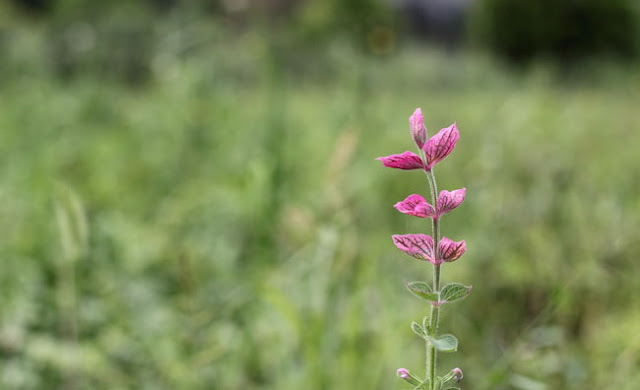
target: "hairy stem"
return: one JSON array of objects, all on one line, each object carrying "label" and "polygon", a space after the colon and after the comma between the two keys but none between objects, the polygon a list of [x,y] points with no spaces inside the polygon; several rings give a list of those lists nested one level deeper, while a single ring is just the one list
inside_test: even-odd
[{"label": "hairy stem", "polygon": [[[437,349],[427,340],[427,377],[429,381],[430,390],[435,390],[436,367],[437,359]],[[426,172],[429,183],[432,204],[436,209],[437,205],[437,184],[433,170]],[[436,336],[439,322],[439,306],[432,305],[430,316],[430,327],[432,336]],[[438,218],[432,218],[432,232],[434,244],[434,257],[438,259],[438,246],[440,238],[439,226],[439,222]],[[439,292],[440,288],[440,265],[433,265],[433,291]]]}]

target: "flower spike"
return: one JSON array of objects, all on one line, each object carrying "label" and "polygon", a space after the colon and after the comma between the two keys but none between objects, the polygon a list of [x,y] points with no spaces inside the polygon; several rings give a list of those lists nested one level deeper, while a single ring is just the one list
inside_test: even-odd
[{"label": "flower spike", "polygon": [[460,205],[464,201],[466,193],[466,187],[461,189],[455,190],[450,192],[445,190],[441,191],[438,197],[436,208],[437,210],[436,217],[440,218],[439,217],[451,211]]},{"label": "flower spike", "polygon": [[407,170],[420,169],[424,169],[424,164],[421,158],[417,155],[409,151],[405,151],[404,153],[398,154],[382,157],[376,158],[381,161],[385,167],[395,168],[400,169]]},{"label": "flower spike", "polygon": [[414,141],[419,149],[422,149],[427,139],[427,132],[426,128],[424,124],[424,118],[420,108],[417,108],[414,112],[409,119],[412,136]]},{"label": "flower spike", "polygon": [[436,216],[436,210],[421,196],[417,194],[412,194],[402,201],[395,204],[394,207],[402,213],[422,218],[428,218]]},{"label": "flower spike", "polygon": [[420,260],[425,260],[430,262],[436,264],[434,256],[434,243],[431,236],[424,234],[407,234],[405,235],[393,235],[393,241],[397,248],[409,255]]},{"label": "flower spike", "polygon": [[451,283],[441,286],[441,264],[459,259],[466,251],[466,244],[465,240],[457,242],[441,235],[440,224],[440,217],[454,210],[465,200],[466,188],[438,192],[433,167],[451,153],[460,137],[456,123],[442,129],[429,139],[421,109],[417,107],[409,119],[411,135],[419,150],[417,154],[407,151],[401,154],[396,154],[377,158],[387,167],[406,170],[423,170],[426,174],[431,196],[428,201],[422,195],[412,194],[393,206],[401,213],[422,218],[429,218],[432,235],[422,234],[410,234],[392,235],[393,242],[398,249],[410,256],[433,264],[433,284],[421,281],[407,282],[407,287],[412,294],[431,303],[431,314],[423,318],[421,325],[414,321],[410,327],[417,335],[426,340],[427,376],[424,381],[403,367],[396,370],[398,378],[411,384],[413,390],[424,389],[458,389],[453,382],[461,380],[463,376],[462,370],[455,368],[443,377],[437,375],[436,365],[439,352],[451,352],[457,350],[458,340],[451,334],[438,335],[439,313],[443,304],[460,300],[469,295],[471,288],[460,283]]},{"label": "flower spike", "polygon": [[435,135],[429,139],[423,147],[426,158],[426,164],[425,168],[428,172],[437,163],[445,158],[449,154],[450,154],[459,138],[459,132],[456,123],[455,123],[450,126],[442,129]]},{"label": "flower spike", "polygon": [[462,256],[466,251],[466,243],[463,239],[463,241],[456,242],[446,237],[442,237],[438,245],[438,256],[437,261],[439,265],[443,262],[452,262],[456,260]]}]

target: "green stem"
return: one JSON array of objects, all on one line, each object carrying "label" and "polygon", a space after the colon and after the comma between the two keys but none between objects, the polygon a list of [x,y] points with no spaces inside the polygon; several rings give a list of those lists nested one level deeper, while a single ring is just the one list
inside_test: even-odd
[{"label": "green stem", "polygon": [[[430,390],[435,390],[436,367],[437,357],[437,350],[428,340],[426,344],[427,350],[427,377],[429,381]],[[437,332],[439,321],[439,306],[432,305],[430,317],[430,332],[433,337],[437,336]],[[435,209],[437,205],[437,184],[433,170],[426,172],[429,183],[432,204]],[[432,218],[432,229],[434,248],[434,257],[438,258],[438,246],[440,238],[439,226],[439,222],[438,218]],[[440,265],[433,265],[433,291],[439,292],[440,288]]]}]

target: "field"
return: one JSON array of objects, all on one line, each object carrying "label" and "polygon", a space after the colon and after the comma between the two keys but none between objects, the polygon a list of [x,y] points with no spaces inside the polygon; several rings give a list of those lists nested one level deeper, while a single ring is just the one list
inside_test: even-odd
[{"label": "field", "polygon": [[476,52],[445,53],[406,42],[384,56],[366,53],[339,39],[312,57],[309,53],[280,55],[259,32],[220,36],[197,55],[174,55],[169,48],[154,53],[147,81],[134,86],[89,71],[64,80],[47,69],[42,32],[24,30],[10,36],[0,90],[0,389],[334,389],[403,389],[394,372],[399,366],[422,371],[424,348],[408,327],[428,309],[404,290],[403,280],[429,279],[430,268],[396,251],[389,235],[428,231],[428,225],[397,213],[391,206],[412,192],[426,193],[424,174],[384,169],[375,157],[413,149],[407,119],[416,106],[422,107],[430,134],[456,121],[462,134],[457,149],[436,169],[441,189],[467,188],[467,201],[442,221],[443,234],[468,243],[467,255],[443,269],[443,279],[474,285],[471,297],[444,310],[442,328],[459,336],[459,352],[443,356],[441,367],[458,365],[465,371],[465,390],[637,389],[640,384],[640,262],[640,169],[640,71],[605,61],[589,63],[571,71],[543,63],[515,70]]}]

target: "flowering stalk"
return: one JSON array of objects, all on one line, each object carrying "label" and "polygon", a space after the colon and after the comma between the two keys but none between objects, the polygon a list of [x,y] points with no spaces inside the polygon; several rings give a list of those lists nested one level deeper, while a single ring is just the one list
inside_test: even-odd
[{"label": "flowering stalk", "polygon": [[[432,384],[433,383],[436,372],[436,358],[437,351],[434,345],[427,340],[426,339],[427,355],[427,376]],[[432,169],[431,171],[426,172],[429,182],[432,203],[436,204],[437,185]],[[430,315],[430,328],[437,332],[439,317],[439,305],[432,305]],[[431,218],[432,224],[432,231],[434,242],[434,248],[437,248],[439,244],[439,218]],[[440,265],[433,264],[433,291],[440,291]]]},{"label": "flowering stalk", "polygon": [[409,119],[412,137],[419,150],[419,155],[408,151],[403,153],[379,158],[384,166],[404,170],[422,169],[426,174],[430,190],[430,204],[421,195],[413,194],[393,206],[402,213],[431,220],[431,236],[424,234],[415,234],[393,235],[393,241],[398,249],[415,258],[433,263],[432,285],[422,281],[408,282],[407,287],[414,295],[429,302],[431,306],[430,315],[423,318],[422,323],[412,322],[411,329],[426,342],[426,376],[424,380],[403,368],[398,370],[398,376],[412,385],[414,390],[434,390],[457,389],[450,384],[462,380],[462,371],[456,367],[443,377],[437,376],[437,352],[451,352],[457,350],[458,341],[452,334],[438,334],[440,307],[444,304],[465,298],[471,292],[471,286],[466,286],[459,283],[451,283],[441,287],[441,265],[446,262],[454,262],[466,252],[466,241],[457,242],[440,235],[440,220],[442,216],[459,206],[464,200],[466,193],[466,188],[450,191],[438,191],[433,167],[451,153],[459,137],[459,133],[456,123],[442,129],[433,137],[428,138],[423,116],[419,107]]}]

